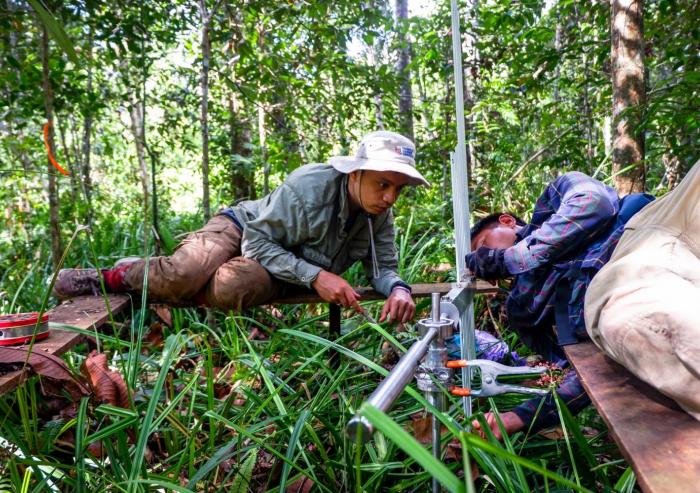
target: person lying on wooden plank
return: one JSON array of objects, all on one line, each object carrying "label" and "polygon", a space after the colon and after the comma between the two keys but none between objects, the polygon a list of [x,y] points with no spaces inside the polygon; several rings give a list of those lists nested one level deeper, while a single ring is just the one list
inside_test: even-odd
[{"label": "person lying on wooden plank", "polygon": [[[222,210],[201,229],[189,235],[171,255],[151,258],[148,263],[147,288],[149,298],[179,303],[187,302],[225,309],[239,310],[266,302],[299,288],[313,289],[325,301],[359,309],[359,296],[340,275],[357,261],[362,261],[374,288],[388,298],[382,310],[380,320],[406,322],[415,315],[410,286],[399,277],[391,208],[406,185],[430,185],[415,166],[415,146],[409,139],[392,132],[378,131],[366,135],[360,143],[355,156],[332,157],[327,164],[308,164],[293,171],[280,187],[261,199],[244,201]],[[144,259],[128,259],[111,269],[101,270],[108,292],[141,291],[146,282]],[[100,292],[96,269],[64,269],[59,272],[53,293],[60,299]]]},{"label": "person lying on wooden plank", "polygon": [[[509,324],[529,347],[561,368],[569,367],[561,346],[578,342],[586,336],[583,314],[585,292],[594,275],[606,263],[622,233],[624,224],[631,216],[654,198],[648,194],[636,194],[620,199],[614,189],[580,172],[568,172],[550,183],[536,202],[530,223],[525,223],[510,213],[494,213],[478,221],[471,230],[472,253],[466,255],[466,264],[473,274],[485,280],[493,280],[510,277],[514,278],[506,303]],[[500,417],[508,434],[525,428],[534,431],[556,424],[560,418],[552,394],[528,400]],[[571,369],[555,391],[574,414],[591,403],[575,373]],[[486,418],[493,432],[500,437],[500,432],[494,416],[489,413]]]},{"label": "person lying on wooden plank", "polygon": [[591,283],[585,298],[585,317],[588,333],[598,347],[639,378],[674,400],[693,417],[700,421],[700,161],[698,161],[675,189],[648,206],[627,223],[622,236],[610,260]]}]

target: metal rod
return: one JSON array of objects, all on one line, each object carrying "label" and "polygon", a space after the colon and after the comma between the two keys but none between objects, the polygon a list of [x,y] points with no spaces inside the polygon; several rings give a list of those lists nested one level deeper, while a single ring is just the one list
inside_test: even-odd
[{"label": "metal rod", "polygon": [[[457,0],[451,0],[451,17],[454,77],[457,133],[457,146],[452,161],[452,177],[453,209],[455,228],[457,282],[461,284],[466,278],[466,267],[464,257],[470,250],[470,240],[469,219],[470,215],[467,164],[465,120],[464,114],[463,75],[460,23],[458,4]],[[460,319],[461,347],[461,354],[463,359],[474,359],[475,355],[473,306],[471,302],[473,298],[473,292],[470,296],[468,309],[462,312]],[[471,387],[471,369],[467,367],[462,369],[462,385],[467,388]],[[472,415],[471,397],[463,397],[463,407],[466,419]]]},{"label": "metal rod", "polygon": [[440,305],[441,293],[431,293],[431,317],[433,322],[439,322],[441,314],[440,313]]},{"label": "metal rod", "polygon": [[[438,328],[431,327],[423,338],[415,342],[399,361],[394,368],[371,395],[366,402],[385,413],[389,409],[407,385],[413,378],[419,362],[429,349],[430,344],[438,334]],[[372,434],[374,429],[370,422],[361,416],[357,415],[348,422],[346,429],[347,436],[354,441],[359,438],[362,443],[368,441]]]},{"label": "metal rod", "polygon": [[[442,462],[441,423],[434,412],[432,415],[432,447],[433,455],[438,461]],[[446,406],[446,397],[444,393],[440,392],[432,392],[428,401],[437,409],[441,412],[445,410]],[[433,493],[440,493],[442,487],[436,477],[433,477],[432,486]]]},{"label": "metal rod", "polygon": [[[442,462],[441,427],[437,414],[444,411],[445,407],[445,395],[441,389],[433,389],[425,392],[426,399],[436,408],[437,412],[432,412],[431,420],[432,432],[432,455],[437,461]],[[426,359],[425,366],[430,370],[435,370],[446,366],[447,355],[444,334],[442,334],[432,340]],[[438,324],[441,319],[441,297],[439,293],[432,293],[431,298],[431,310],[432,322]],[[432,493],[441,493],[441,485],[435,476],[432,480]]]}]

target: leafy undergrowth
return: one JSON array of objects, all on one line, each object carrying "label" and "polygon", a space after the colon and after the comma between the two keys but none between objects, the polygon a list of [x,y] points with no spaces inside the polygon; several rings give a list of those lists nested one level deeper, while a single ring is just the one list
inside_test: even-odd
[{"label": "leafy undergrowth", "polygon": [[[361,409],[380,431],[368,445],[356,446],[344,434],[345,425],[393,363],[391,352],[386,350],[386,336],[395,336],[393,344],[411,345],[413,333],[386,331],[349,315],[339,340],[329,341],[326,314],[319,308],[287,307],[283,312],[262,307],[242,316],[208,314],[193,309],[136,310],[128,322],[114,325],[103,334],[91,333],[91,348],[79,347],[65,358],[75,381],[70,385],[47,377],[36,378],[0,400],[0,485],[12,491],[92,491],[322,492],[430,491],[433,474],[451,491],[634,491],[634,477],[620,456],[599,417],[591,409],[574,419],[564,411],[562,428],[531,436],[520,432],[501,444],[492,438],[483,440],[462,430],[461,400],[451,399],[449,412],[442,415],[446,453],[444,464],[433,461],[428,449],[430,423],[425,418],[421,395],[405,391],[387,416],[374,409]],[[521,397],[507,396],[475,404],[478,411],[509,408]]]}]

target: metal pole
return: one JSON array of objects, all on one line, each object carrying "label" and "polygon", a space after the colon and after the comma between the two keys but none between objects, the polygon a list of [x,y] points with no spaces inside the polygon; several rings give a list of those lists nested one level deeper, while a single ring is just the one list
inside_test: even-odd
[{"label": "metal pole", "polygon": [[[458,4],[457,0],[451,0],[451,7],[453,63],[455,86],[456,122],[457,126],[457,146],[452,156],[452,178],[453,208],[455,227],[457,278],[458,285],[467,280],[467,275],[464,257],[470,250],[470,242],[469,219],[470,215],[468,181],[464,105],[462,59],[460,24]],[[462,358],[468,360],[475,359],[474,320],[472,299],[474,294],[470,292],[468,307],[461,315],[460,319],[461,349]],[[467,388],[471,387],[471,369],[465,366],[462,370],[462,385]],[[463,397],[463,407],[466,419],[472,415],[471,397]]]},{"label": "metal pole", "polygon": [[[414,376],[420,360],[428,350],[431,342],[435,339],[439,332],[439,328],[431,327],[422,338],[415,342],[394,368],[371,395],[366,402],[384,412],[388,410]],[[374,430],[373,426],[363,416],[355,416],[349,422],[346,428],[346,433],[353,441],[357,439],[359,434],[359,440],[363,443],[369,440]]]},{"label": "metal pole", "polygon": [[[444,338],[440,337],[436,337],[431,344],[426,360],[426,366],[435,369],[439,367],[445,367],[447,358],[447,353]],[[441,425],[436,412],[432,412],[432,453],[434,458],[442,463]],[[438,412],[443,412],[445,409],[445,395],[442,390],[433,388],[429,391],[425,392],[426,399],[435,407]],[[431,321],[436,325],[440,323],[441,316],[440,309],[441,297],[439,293],[431,293]],[[441,493],[441,486],[436,477],[432,478],[432,489],[433,493]]]}]

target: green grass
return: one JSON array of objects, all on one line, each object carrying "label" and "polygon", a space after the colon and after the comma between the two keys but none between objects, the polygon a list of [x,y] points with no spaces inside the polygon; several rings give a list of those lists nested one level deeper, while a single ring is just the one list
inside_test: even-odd
[{"label": "green grass", "polygon": [[[344,320],[348,328],[338,340],[329,340],[325,307],[285,306],[280,320],[259,308],[242,315],[216,313],[212,321],[203,310],[173,309],[173,327],[164,327],[164,346],[151,349],[143,339],[154,326],[155,318],[146,308],[133,311],[124,327],[112,323],[104,333],[85,332],[98,338],[99,348],[109,355],[111,366],[124,376],[132,391],[129,410],[98,403],[94,398],[48,397],[43,394],[50,385],[35,378],[0,400],[0,491],[87,491],[91,492],[196,491],[286,491],[288,486],[307,477],[320,492],[429,492],[433,475],[450,491],[509,492],[550,491],[636,491],[634,477],[612,443],[599,417],[591,409],[574,418],[560,407],[566,439],[553,440],[518,432],[502,443],[489,436],[485,441],[464,431],[459,398],[450,398],[449,411],[438,416],[446,428],[443,443],[454,442],[464,453],[455,459],[437,463],[426,446],[420,445],[410,433],[411,417],[424,409],[425,399],[410,385],[387,415],[361,404],[387,372],[380,364],[383,341],[408,348],[413,336],[409,333],[395,333],[391,327],[370,325],[354,315]],[[443,262],[450,243],[427,239],[433,230],[409,218],[399,242],[404,276],[410,281],[426,280],[426,266]],[[19,289],[5,308],[28,309],[39,307],[48,287],[44,282],[53,273],[39,262],[11,282],[6,274],[4,290]],[[102,235],[77,238],[67,260],[99,264],[139,249],[137,242],[115,244]],[[379,429],[372,442],[357,447],[345,436],[344,425],[359,410]],[[476,403],[475,417],[493,408],[505,412],[523,399],[511,395]],[[80,346],[65,357],[77,374],[87,352]],[[255,326],[271,334],[268,340],[248,341],[247,334]],[[518,347],[517,336],[498,326],[510,344]],[[361,272],[356,268],[349,274],[353,282],[361,282]],[[336,367],[328,363],[332,351],[340,352]],[[424,236],[410,241],[411,231],[425,231]],[[479,475],[471,481],[471,463],[476,463]],[[483,313],[487,305],[479,299],[476,311]],[[92,455],[99,443],[103,454]],[[380,303],[367,305],[374,312]]]}]

